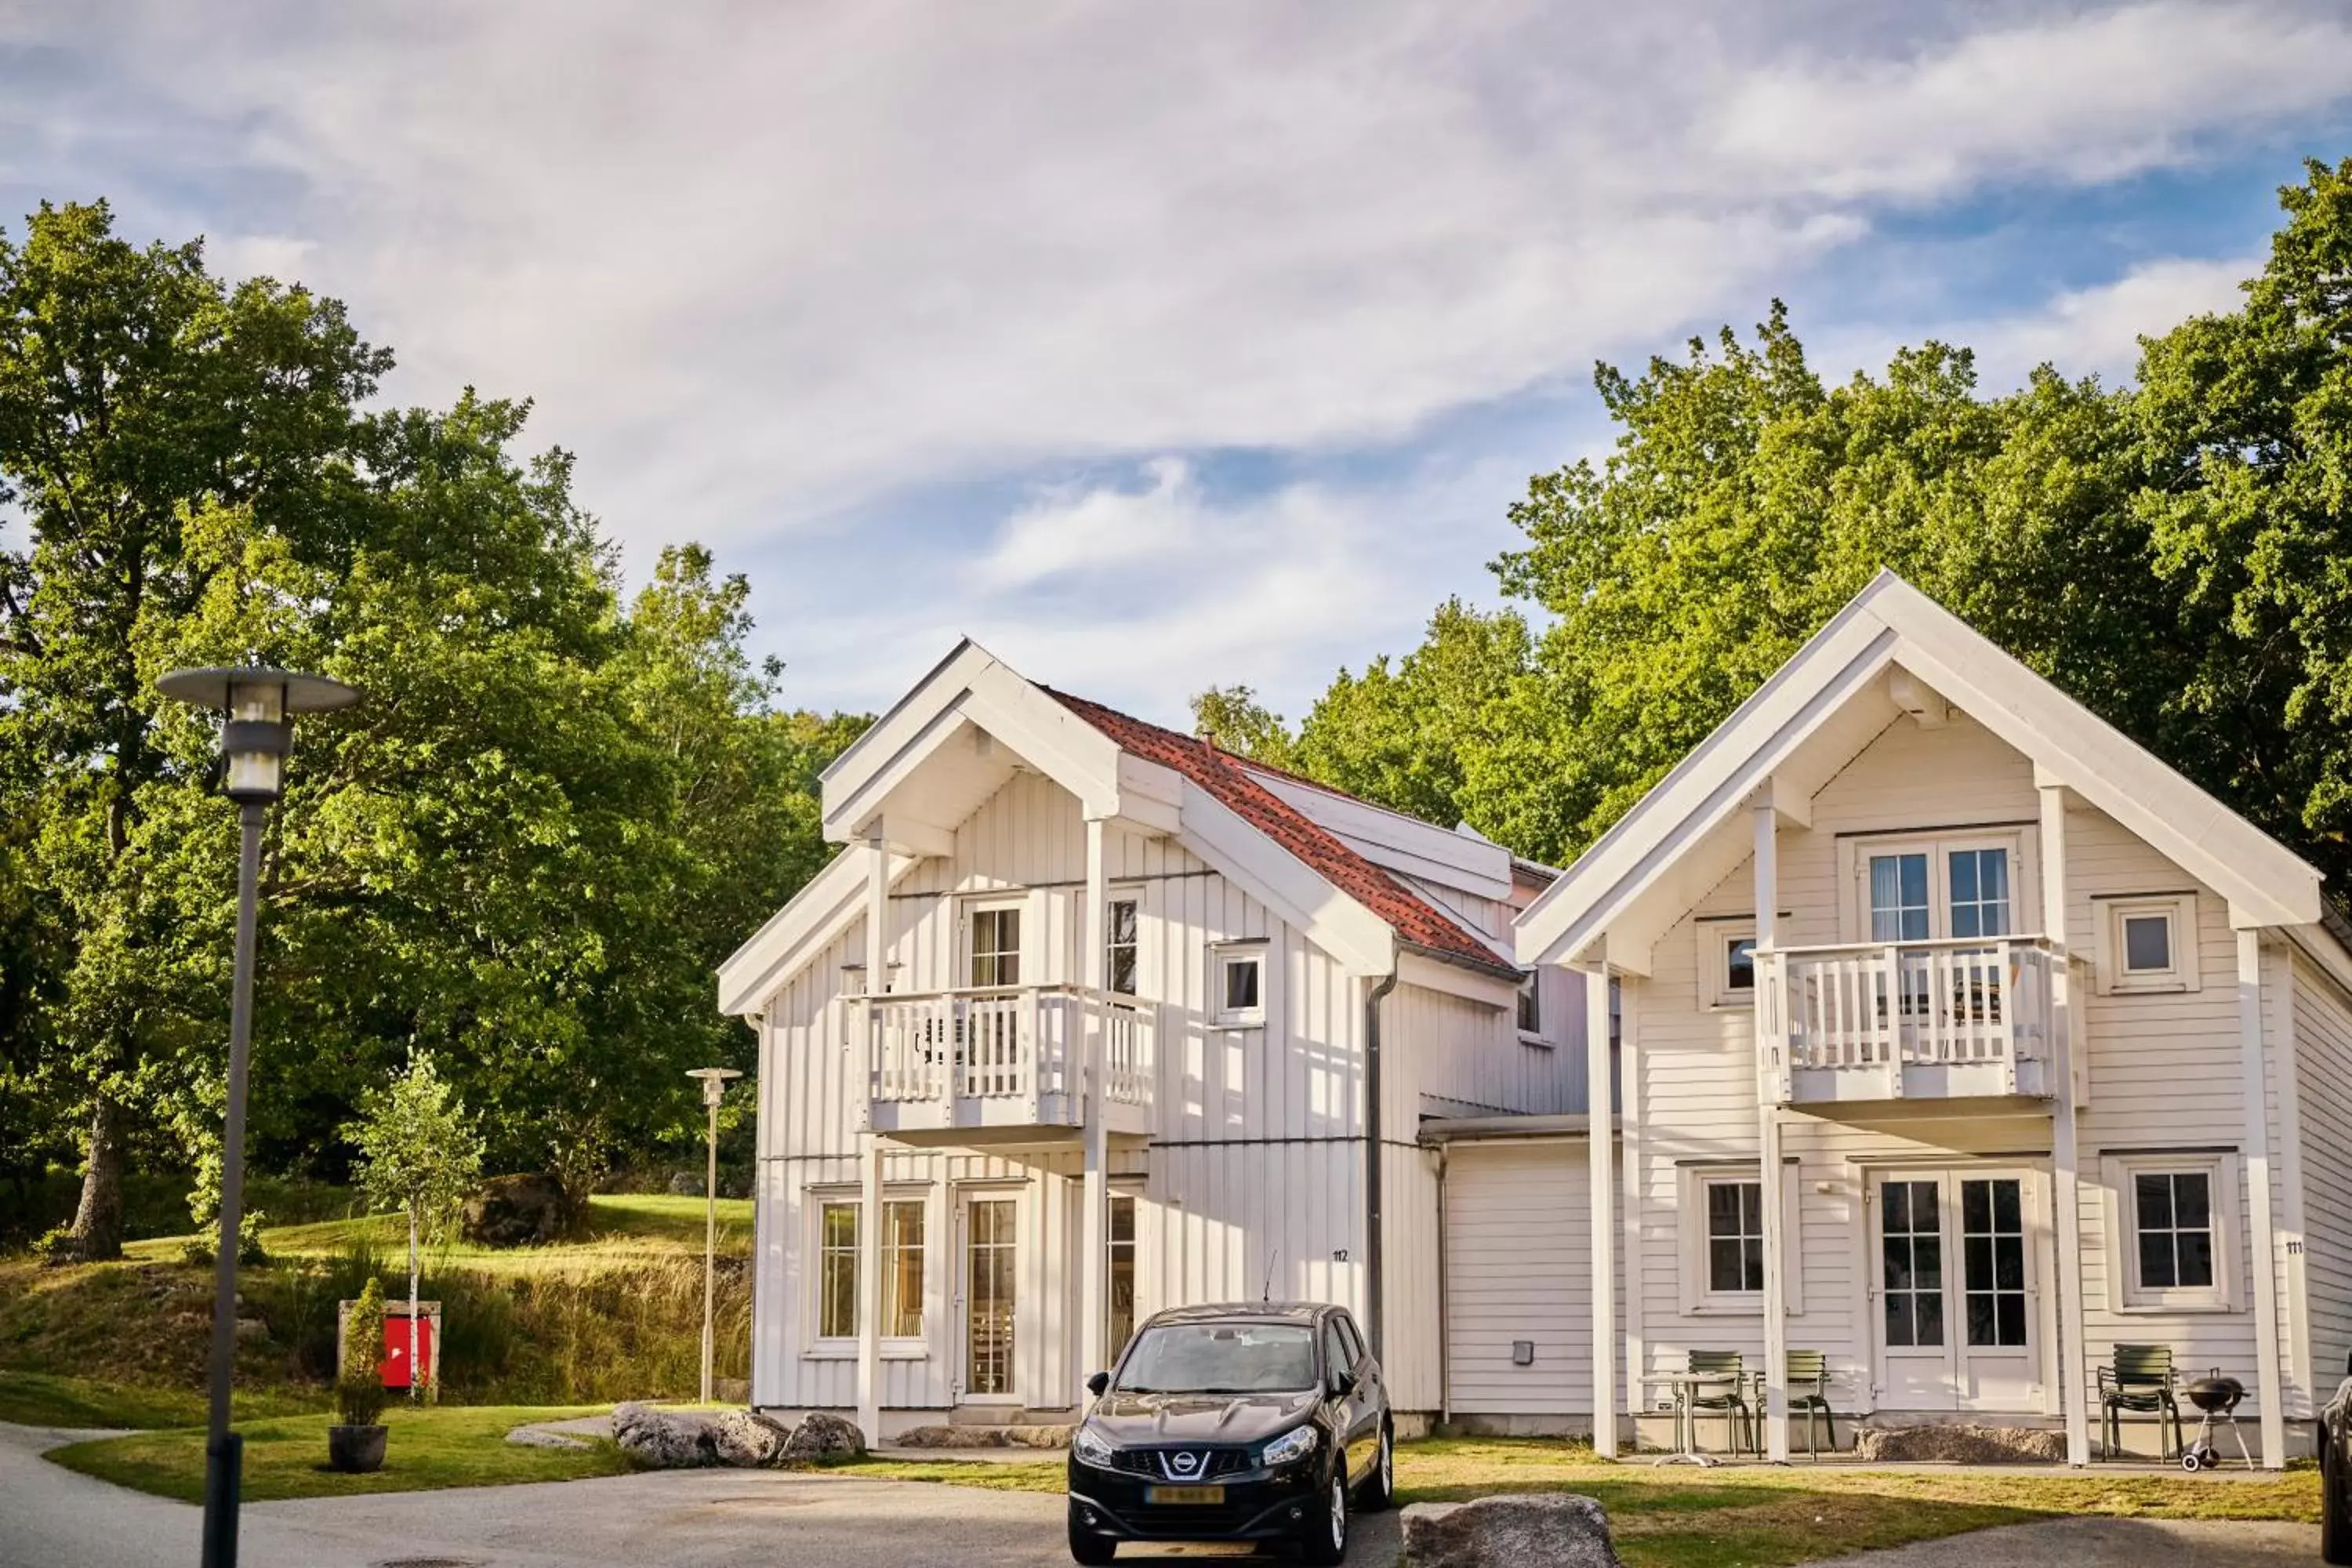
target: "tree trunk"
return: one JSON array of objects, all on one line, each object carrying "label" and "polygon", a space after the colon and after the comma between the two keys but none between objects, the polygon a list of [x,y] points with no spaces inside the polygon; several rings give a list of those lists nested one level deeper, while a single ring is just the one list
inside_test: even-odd
[{"label": "tree trunk", "polygon": [[101,1091],[95,1098],[90,1121],[82,1188],[77,1212],[68,1233],[68,1256],[79,1261],[108,1260],[121,1258],[122,1235],[122,1190],[125,1159],[122,1109],[112,1097]]},{"label": "tree trunk", "polygon": [[426,1371],[419,1361],[418,1298],[419,1294],[418,1229],[415,1210],[412,1206],[409,1215],[409,1319],[408,1323],[409,1396],[413,1404],[420,1398]]}]

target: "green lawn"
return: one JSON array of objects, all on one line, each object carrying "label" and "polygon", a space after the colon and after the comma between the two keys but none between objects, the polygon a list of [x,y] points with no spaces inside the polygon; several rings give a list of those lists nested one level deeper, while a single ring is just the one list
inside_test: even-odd
[{"label": "green lawn", "polygon": [[[1597,1461],[1587,1448],[1538,1440],[1439,1439],[1398,1446],[1397,1474],[1400,1502],[1460,1500],[1503,1491],[1575,1490],[1601,1501],[1628,1568],[1769,1568],[2063,1514],[2317,1521],[2319,1478],[2310,1469],[2250,1481],[2179,1476],[2033,1470],[1869,1471],[1841,1467],[1737,1468],[1706,1471]],[[866,1461],[846,1468],[860,1475],[1048,1493],[1063,1489],[1065,1470],[1056,1459],[1018,1464]]]},{"label": "green lawn", "polygon": [[[702,1257],[705,1240],[705,1202],[702,1198],[656,1194],[599,1194],[590,1198],[590,1235],[583,1240],[540,1247],[494,1249],[457,1242],[434,1247],[430,1257],[439,1267],[458,1267],[496,1274],[588,1274],[620,1267]],[[285,1258],[339,1255],[365,1240],[391,1271],[405,1268],[406,1232],[404,1220],[394,1215],[373,1215],[263,1229],[265,1251]],[[722,1199],[718,1202],[719,1247],[722,1257],[746,1253],[751,1242],[753,1206],[748,1199]],[[125,1245],[125,1258],[145,1262],[177,1262],[193,1237],[152,1238]]]},{"label": "green lawn", "polygon": [[[601,1407],[444,1406],[416,1410],[390,1408],[383,1418],[389,1430],[385,1465],[373,1474],[344,1475],[326,1468],[328,1415],[303,1415],[239,1423],[244,1440],[243,1497],[257,1500],[562,1480],[626,1473],[632,1467],[609,1438],[598,1437],[587,1451],[532,1447],[504,1442],[505,1433],[520,1424],[598,1413]],[[51,1451],[46,1458],[68,1468],[135,1489],[193,1501],[201,1500],[205,1463],[204,1430],[198,1427],[150,1432],[83,1443]]]}]

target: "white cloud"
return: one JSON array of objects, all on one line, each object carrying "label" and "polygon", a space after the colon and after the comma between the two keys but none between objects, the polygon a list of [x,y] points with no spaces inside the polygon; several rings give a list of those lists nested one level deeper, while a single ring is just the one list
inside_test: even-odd
[{"label": "white cloud", "polygon": [[[1200,495],[1207,453],[1233,447],[1307,458],[1415,441],[1498,400],[1580,382],[1594,357],[1643,353],[1786,289],[1822,256],[1867,239],[1885,204],[1948,200],[2007,180],[2091,181],[2182,162],[2352,96],[2352,28],[2331,8],[2148,3],[2086,12],[1812,0],[1780,7],[1523,0],[1288,7],[1231,0],[1157,8],[1055,0],[1013,8],[918,3],[650,7],[623,0],[314,6],[281,0],[194,9],[159,0],[62,0],[11,16],[20,77],[0,60],[1,182],[116,192],[133,233],[214,233],[218,263],[292,274],[350,300],[364,331],[400,352],[394,395],[440,404],[461,384],[537,398],[536,436],[576,449],[584,497],[643,563],[656,542],[693,535],[828,585],[871,570],[855,528],[908,494],[1051,467],[1166,459],[1126,486],[1039,495],[1013,517],[927,542],[956,574],[941,591],[1005,606],[1067,589],[1053,635],[1149,642],[1157,609],[1107,616],[1119,576],[1169,573],[1167,541],[1213,539],[1237,498]],[[1292,531],[1270,578],[1312,600],[1304,609],[1199,596],[1158,647],[1248,646],[1276,663],[1327,653],[1351,616],[1354,658],[1398,629],[1365,606],[1430,599],[1427,584],[1327,549],[1388,498],[1308,486],[1259,510]],[[908,622],[891,595],[866,594],[822,619],[840,647],[786,646],[798,668],[838,669],[843,700],[880,700],[870,647]],[[1527,468],[1479,491],[1489,531]],[[2046,331],[2102,331],[2090,303]]]},{"label": "white cloud", "polygon": [[2243,302],[2239,284],[2261,270],[2262,258],[2252,256],[2214,259],[2168,258],[2141,262],[2107,282],[2059,291],[2028,309],[2009,313],[1894,330],[1850,325],[1809,345],[1810,359],[1827,379],[1837,380],[1857,368],[1881,374],[1895,349],[1933,339],[1974,350],[1982,388],[1994,394],[2021,385],[2035,367],[2047,362],[2071,378],[2097,374],[2109,386],[2130,381],[2137,372],[2140,337],[2163,333],[2194,314],[2234,310]]}]

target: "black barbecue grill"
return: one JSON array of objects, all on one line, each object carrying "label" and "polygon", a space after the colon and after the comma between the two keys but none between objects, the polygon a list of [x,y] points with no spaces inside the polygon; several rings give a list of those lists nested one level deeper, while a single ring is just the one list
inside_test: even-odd
[{"label": "black barbecue grill", "polygon": [[2217,1468],[2221,1457],[2212,1440],[2216,1420],[2226,1423],[2249,1469],[2254,1468],[2235,1414],[2247,1391],[2241,1380],[2221,1374],[2217,1367],[2206,1376],[2188,1383],[2181,1391],[2202,1415],[2198,1437],[2185,1446],[2179,1461],[2186,1471]]}]

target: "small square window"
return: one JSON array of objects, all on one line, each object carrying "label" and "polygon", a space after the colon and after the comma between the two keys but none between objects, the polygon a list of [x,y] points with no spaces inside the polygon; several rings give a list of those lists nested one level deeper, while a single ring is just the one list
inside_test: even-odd
[{"label": "small square window", "polygon": [[1703,920],[1698,922],[1701,989],[1710,1007],[1752,1007],[1758,985],[1756,952],[1757,942],[1753,922],[1743,918],[1739,921]]},{"label": "small square window", "polygon": [[2125,970],[2128,973],[2171,970],[2171,922],[2168,914],[2126,916],[2123,921],[2124,935]]},{"label": "small square window", "polygon": [[1255,1025],[1264,1023],[1265,949],[1260,945],[1216,949],[1211,979],[1216,1023],[1228,1025]]},{"label": "small square window", "polygon": [[2096,981],[2102,993],[2192,992],[2199,989],[2196,895],[2184,892],[2097,899],[2094,903],[2097,947]]}]

